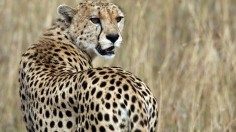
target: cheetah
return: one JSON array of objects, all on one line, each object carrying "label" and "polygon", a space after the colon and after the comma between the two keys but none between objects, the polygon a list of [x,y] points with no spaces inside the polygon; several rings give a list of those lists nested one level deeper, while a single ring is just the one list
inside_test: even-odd
[{"label": "cheetah", "polygon": [[124,21],[124,15],[120,8],[114,4],[105,2],[95,2],[87,1],[81,3],[75,8],[65,5],[59,6],[57,10],[61,17],[56,20],[49,29],[45,31],[37,43],[33,44],[22,56],[19,71],[19,79],[20,87],[19,91],[21,102],[21,107],[23,114],[23,118],[28,132],[43,131],[73,131],[77,132],[92,131],[99,131],[103,132],[107,131],[126,132],[130,131],[135,132],[150,132],[155,131],[158,120],[158,102],[146,84],[130,72],[126,71],[119,67],[103,67],[93,68],[92,61],[97,55],[106,58],[114,58],[116,49],[120,46],[122,39],[121,33],[123,29]]}]

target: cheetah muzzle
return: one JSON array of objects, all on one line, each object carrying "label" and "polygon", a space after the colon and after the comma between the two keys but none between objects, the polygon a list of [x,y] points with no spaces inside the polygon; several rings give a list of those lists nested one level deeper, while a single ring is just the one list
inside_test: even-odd
[{"label": "cheetah muzzle", "polygon": [[106,55],[110,56],[115,54],[115,48],[116,47],[112,46],[108,48],[103,50],[103,48],[102,50],[100,44],[96,46],[97,53],[98,52],[100,52],[98,53],[102,55]]}]

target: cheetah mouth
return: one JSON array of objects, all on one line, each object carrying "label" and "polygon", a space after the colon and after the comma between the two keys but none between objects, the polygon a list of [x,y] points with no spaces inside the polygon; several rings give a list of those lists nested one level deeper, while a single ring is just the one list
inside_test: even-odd
[{"label": "cheetah mouth", "polygon": [[106,49],[102,49],[100,45],[98,45],[96,46],[96,50],[97,50],[99,54],[104,55],[110,55],[108,56],[113,55],[115,54],[115,48],[116,47],[112,46]]}]

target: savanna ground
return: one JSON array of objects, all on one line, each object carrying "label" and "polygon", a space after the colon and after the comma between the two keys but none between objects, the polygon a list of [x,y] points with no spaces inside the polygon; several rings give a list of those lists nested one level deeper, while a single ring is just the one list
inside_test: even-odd
[{"label": "savanna ground", "polygon": [[[97,58],[94,64],[95,66],[120,66],[127,70],[131,71],[145,81],[152,89],[155,95],[159,99],[160,109],[159,132],[236,132],[236,23],[236,0],[113,0],[113,2],[118,4],[124,11],[126,15],[125,29],[123,35],[124,41],[114,60],[109,61]],[[0,0],[0,108],[0,131],[6,132],[17,131],[25,131],[20,111],[17,79],[18,75],[18,65],[20,60],[20,56],[27,48],[31,44],[36,41],[41,33],[49,26],[51,22],[56,16],[56,9],[59,4],[65,3],[72,6],[79,2],[75,0],[66,1],[60,0],[40,0],[36,1],[22,0]]]}]

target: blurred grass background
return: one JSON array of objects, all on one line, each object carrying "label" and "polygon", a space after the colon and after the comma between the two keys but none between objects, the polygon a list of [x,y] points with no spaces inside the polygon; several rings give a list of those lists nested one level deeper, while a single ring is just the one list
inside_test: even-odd
[{"label": "blurred grass background", "polygon": [[[114,60],[109,61],[98,58],[94,61],[94,66],[120,66],[132,72],[138,76],[151,87],[155,95],[159,99],[160,109],[159,132],[236,132],[236,23],[236,0],[125,0],[111,0],[122,8],[126,15],[126,21],[123,36],[124,41]],[[6,132],[21,131],[25,131],[19,105],[20,101],[18,93],[18,65],[20,60],[20,56],[32,43],[36,42],[44,30],[50,26],[51,22],[56,16],[56,10],[57,6],[63,3],[73,6],[80,2],[75,0],[71,1],[55,0],[50,1],[46,0],[35,1],[21,0],[0,0],[0,108],[0,131]]]}]

